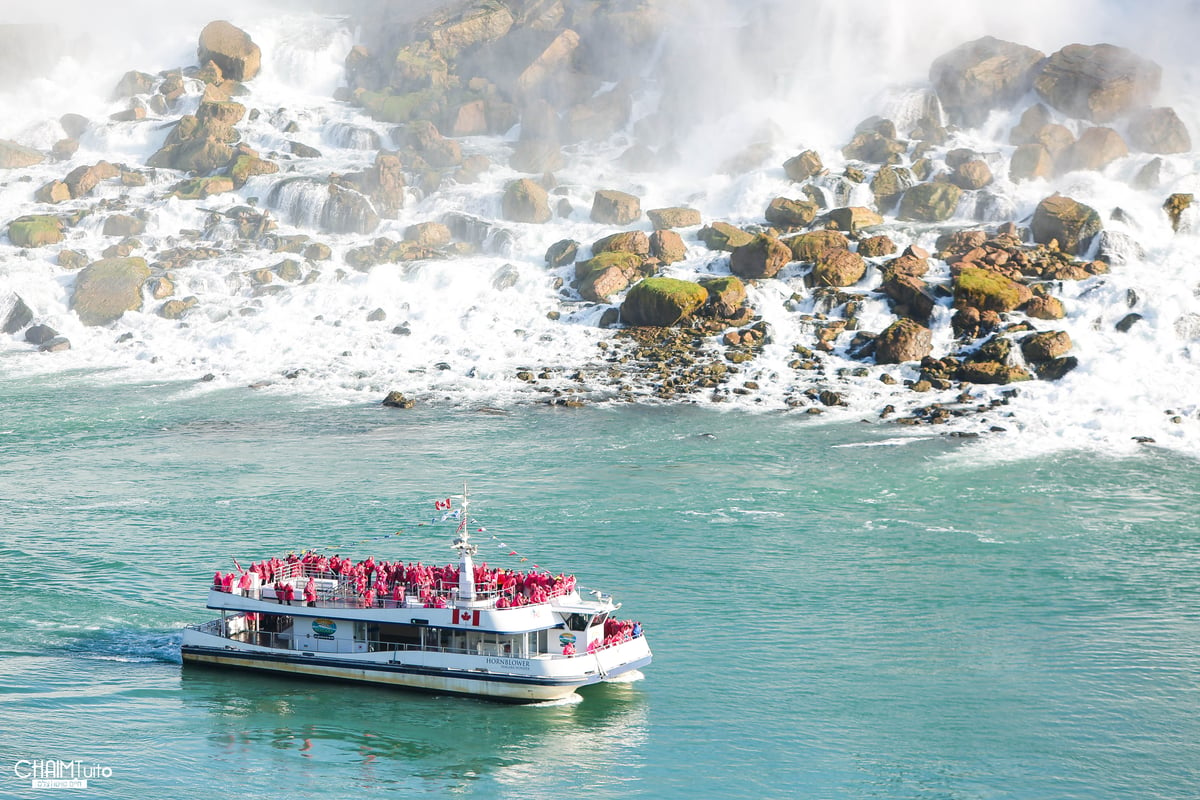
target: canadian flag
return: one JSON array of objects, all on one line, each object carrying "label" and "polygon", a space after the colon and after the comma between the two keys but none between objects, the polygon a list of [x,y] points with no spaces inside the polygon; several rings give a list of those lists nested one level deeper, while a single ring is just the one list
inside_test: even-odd
[{"label": "canadian flag", "polygon": [[479,625],[480,613],[478,609],[470,610],[461,610],[455,607],[452,614],[452,624],[467,624],[477,626]]},{"label": "canadian flag", "polygon": [[447,498],[443,500],[435,500],[435,510],[449,510],[452,506],[452,502],[451,498]]}]

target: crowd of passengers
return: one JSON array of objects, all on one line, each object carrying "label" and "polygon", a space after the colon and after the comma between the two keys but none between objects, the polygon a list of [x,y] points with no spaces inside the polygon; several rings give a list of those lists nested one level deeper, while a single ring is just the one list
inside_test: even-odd
[{"label": "crowd of passengers", "polygon": [[[277,602],[290,604],[299,598],[308,606],[316,605],[318,597],[317,579],[337,580],[340,586],[351,588],[363,608],[404,606],[408,597],[416,597],[422,606],[428,608],[446,608],[448,589],[459,586],[459,565],[432,566],[415,563],[376,561],[371,557],[357,562],[335,555],[328,557],[310,550],[300,555],[290,554],[283,559],[273,558],[253,563],[249,569],[214,574],[213,588],[220,591],[244,593],[256,586],[272,586]],[[526,572],[489,567],[484,563],[474,566],[474,581],[477,593],[496,598],[496,608],[502,609],[547,602],[550,598],[571,593],[575,587],[575,576],[536,571]],[[297,598],[296,577],[308,577]]]}]

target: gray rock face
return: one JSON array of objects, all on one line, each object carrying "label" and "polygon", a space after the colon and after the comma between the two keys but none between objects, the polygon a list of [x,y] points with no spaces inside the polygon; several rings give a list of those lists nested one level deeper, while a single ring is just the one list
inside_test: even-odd
[{"label": "gray rock face", "polygon": [[1098,123],[1106,123],[1151,103],[1161,85],[1161,67],[1127,49],[1108,44],[1088,45],[1072,44],[1061,49],[1048,58],[1034,81],[1034,88],[1049,105],[1066,114]]},{"label": "gray rock face", "polygon": [[1022,45],[986,36],[962,45],[936,59],[930,69],[930,79],[944,107],[954,122],[974,126],[982,123],[991,109],[1009,105],[1030,89],[1037,64],[1045,57],[1040,51]]}]

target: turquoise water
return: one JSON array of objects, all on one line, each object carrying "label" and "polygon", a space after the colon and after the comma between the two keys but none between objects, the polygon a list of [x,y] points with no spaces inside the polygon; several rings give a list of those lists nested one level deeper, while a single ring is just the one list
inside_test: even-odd
[{"label": "turquoise water", "polygon": [[[353,796],[744,798],[1182,798],[1200,790],[1200,544],[1195,523],[1200,487],[1194,461],[1152,449],[1118,460],[1086,453],[997,462],[972,442],[859,423],[829,424],[798,415],[722,413],[700,408],[512,409],[506,413],[313,406],[241,390],[198,395],[176,384],[114,387],[80,375],[0,385],[0,557],[7,579],[0,659],[0,795],[16,797]],[[451,530],[426,524],[434,501],[466,479],[498,564],[514,563],[509,550],[613,592],[645,627],[656,658],[637,682],[584,689],[580,703],[525,707],[180,667],[178,627],[203,620],[208,577],[231,563],[314,545],[351,555],[446,561]],[[11,765],[34,758],[81,759],[113,770],[86,790],[32,790]]]}]

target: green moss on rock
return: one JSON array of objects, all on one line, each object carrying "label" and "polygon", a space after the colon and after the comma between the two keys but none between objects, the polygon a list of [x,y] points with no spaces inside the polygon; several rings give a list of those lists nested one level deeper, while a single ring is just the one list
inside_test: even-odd
[{"label": "green moss on rock", "polygon": [[981,268],[968,266],[963,268],[953,280],[956,309],[971,307],[983,311],[1007,312],[1014,310],[1033,296],[1028,288],[998,273]]},{"label": "green moss on rock", "polygon": [[57,217],[49,215],[32,215],[21,217],[9,224],[8,236],[12,244],[18,247],[38,247],[58,243],[64,238],[62,222]]},{"label": "green moss on rock", "polygon": [[653,277],[642,280],[630,290],[621,308],[622,320],[631,325],[665,327],[684,321],[697,312],[707,301],[709,294],[706,288],[694,282],[662,277]]}]

